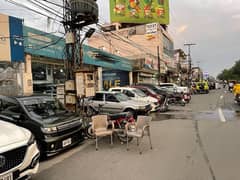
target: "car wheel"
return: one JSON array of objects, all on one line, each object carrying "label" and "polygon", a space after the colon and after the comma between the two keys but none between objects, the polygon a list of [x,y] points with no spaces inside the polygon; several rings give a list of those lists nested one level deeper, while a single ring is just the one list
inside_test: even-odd
[{"label": "car wheel", "polygon": [[94,115],[96,115],[96,111],[91,107],[88,107],[86,111],[87,116],[90,117]]},{"label": "car wheel", "polygon": [[137,114],[136,113],[133,109],[128,109],[124,112],[128,112],[129,114],[130,115],[131,115],[135,118]]},{"label": "car wheel", "polygon": [[85,130],[85,132],[86,136],[90,139],[94,139],[95,137],[92,127],[92,125],[88,125]]}]

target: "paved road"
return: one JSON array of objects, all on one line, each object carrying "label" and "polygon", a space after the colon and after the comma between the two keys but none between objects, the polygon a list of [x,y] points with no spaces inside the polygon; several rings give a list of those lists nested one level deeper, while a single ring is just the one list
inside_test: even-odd
[{"label": "paved road", "polygon": [[239,170],[240,164],[240,142],[238,139],[240,136],[239,106],[234,104],[232,94],[223,92],[225,90],[216,90],[207,95],[194,95],[190,104],[184,107],[171,107],[171,111],[163,114],[152,114],[153,120],[151,124],[152,138],[154,148],[150,151],[147,139],[143,142],[142,146],[144,150],[142,156],[138,153],[135,140],[130,145],[130,151],[126,151],[126,145],[121,143],[115,138],[114,145],[110,146],[108,139],[102,139],[99,144],[99,151],[95,151],[95,145],[93,141],[86,141],[84,144],[40,164],[40,172],[32,179],[37,180],[58,180],[62,179],[77,180],[81,179],[90,180],[123,180],[121,179],[133,180],[137,179],[142,180],[150,179],[151,180],[240,180],[240,174]]}]

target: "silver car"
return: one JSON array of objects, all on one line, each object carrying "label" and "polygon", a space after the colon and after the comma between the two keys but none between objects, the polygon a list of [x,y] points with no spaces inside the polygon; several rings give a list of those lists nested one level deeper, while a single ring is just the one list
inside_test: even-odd
[{"label": "silver car", "polygon": [[144,115],[148,113],[151,109],[152,108],[150,104],[145,102],[140,101],[132,100],[124,94],[118,92],[114,92],[102,91],[101,92],[97,92],[95,96],[88,99],[87,103],[88,107],[89,108],[87,108],[90,114],[93,113],[113,113],[128,112],[134,115],[134,116],[139,115]]}]

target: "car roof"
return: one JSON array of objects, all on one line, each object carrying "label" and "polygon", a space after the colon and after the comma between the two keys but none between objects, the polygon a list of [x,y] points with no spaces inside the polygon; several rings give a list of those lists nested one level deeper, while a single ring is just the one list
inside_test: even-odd
[{"label": "car roof", "polygon": [[106,91],[98,91],[95,93],[108,94],[116,94],[120,92],[116,92]]},{"label": "car roof", "polygon": [[132,87],[115,87],[113,88],[109,88],[112,89],[124,89],[133,90],[137,88]]},{"label": "car roof", "polygon": [[160,83],[160,85],[174,85],[174,83]]}]

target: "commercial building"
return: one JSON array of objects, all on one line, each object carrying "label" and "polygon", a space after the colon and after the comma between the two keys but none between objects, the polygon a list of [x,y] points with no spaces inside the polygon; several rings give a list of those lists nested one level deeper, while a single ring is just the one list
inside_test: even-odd
[{"label": "commercial building", "polygon": [[174,48],[173,41],[171,37],[166,30],[165,27],[157,23],[150,24],[140,25],[119,29],[120,24],[115,24],[107,26],[102,28],[105,32],[98,34],[93,35],[88,41],[89,45],[96,48],[125,58],[130,60],[133,65],[133,83],[145,82],[146,83],[158,83],[159,71],[161,76],[161,82],[168,82],[172,80],[172,77],[176,70],[176,67],[174,61]]}]

